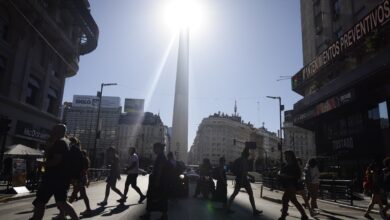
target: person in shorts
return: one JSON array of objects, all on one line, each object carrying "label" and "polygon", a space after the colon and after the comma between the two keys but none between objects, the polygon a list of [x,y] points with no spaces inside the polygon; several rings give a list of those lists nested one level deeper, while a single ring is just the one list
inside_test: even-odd
[{"label": "person in shorts", "polygon": [[45,168],[45,172],[42,178],[42,181],[37,192],[36,197],[33,203],[34,207],[34,212],[31,220],[41,220],[44,215],[46,205],[52,196],[54,195],[57,207],[64,213],[71,216],[72,219],[79,219],[71,204],[67,202],[67,194],[70,184],[70,178],[67,171],[68,165],[71,161],[66,160],[69,150],[69,140],[65,136],[66,130],[66,126],[62,124],[58,124],[53,127],[51,131],[47,146],[45,150],[45,154],[46,160],[44,164]]},{"label": "person in shorts", "polygon": [[124,196],[120,191],[120,190],[116,188],[116,184],[117,180],[120,180],[120,176],[119,159],[115,149],[116,148],[110,147],[106,150],[107,160],[108,162],[110,167],[110,171],[106,181],[106,187],[104,200],[102,202],[98,203],[98,205],[103,206],[107,205],[107,201],[110,193],[110,189],[117,193],[122,199]]},{"label": "person in shorts", "polygon": [[252,207],[253,215],[254,216],[256,216],[262,213],[262,211],[256,209],[255,203],[253,195],[253,191],[250,183],[247,176],[248,176],[249,162],[248,160],[249,156],[249,148],[247,147],[246,146],[241,154],[241,157],[236,160],[235,164],[237,171],[235,182],[235,188],[233,194],[231,195],[226,207],[227,214],[233,212],[230,208],[232,204],[233,201],[239,192],[241,188],[245,188],[247,193],[248,193],[250,202]]},{"label": "person in shorts", "polygon": [[146,198],[146,197],[141,191],[137,185],[138,172],[139,168],[139,159],[137,153],[136,155],[136,150],[134,147],[130,147],[129,150],[129,164],[130,164],[126,171],[127,171],[128,175],[126,179],[123,197],[117,201],[120,202],[125,202],[127,198],[127,194],[129,189],[129,185],[139,194],[140,198],[138,202],[138,203],[142,203]]}]

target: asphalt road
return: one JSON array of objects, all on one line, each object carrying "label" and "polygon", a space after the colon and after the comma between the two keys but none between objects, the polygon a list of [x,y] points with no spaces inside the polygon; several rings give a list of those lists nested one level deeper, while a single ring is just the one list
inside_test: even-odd
[{"label": "asphalt road", "polygon": [[[169,202],[169,207],[168,216],[170,220],[208,220],[255,219],[274,220],[280,216],[281,205],[272,201],[261,199],[260,196],[259,185],[253,185],[256,203],[257,208],[264,211],[263,215],[253,218],[248,196],[244,191],[238,194],[232,208],[235,212],[232,214],[226,214],[221,208],[220,204],[198,198],[196,199],[191,197],[184,199],[178,199]],[[113,219],[126,220],[137,219],[144,213],[146,205],[146,201],[142,204],[137,203],[139,197],[131,187],[128,194],[129,198],[124,205],[119,205],[116,201],[120,197],[111,190],[107,206],[101,207],[96,204],[104,198],[105,182],[100,182],[92,185],[87,189],[87,193],[90,199],[92,209],[94,210],[92,215],[87,217],[82,217],[85,219]],[[32,202],[34,198],[23,199],[0,204],[0,215],[2,220],[25,220],[32,216]],[[334,220],[345,219],[364,219],[363,212],[347,208],[343,208],[338,206],[324,203],[318,203],[321,209],[320,214],[310,219],[330,219]],[[44,219],[51,219],[58,214],[58,210],[54,204],[53,198],[48,204]],[[148,180],[146,175],[138,177],[138,184],[142,191],[146,192]],[[288,219],[300,219],[300,215],[294,207],[290,207]],[[84,210],[85,206],[82,200],[72,203],[78,213]],[[117,187],[122,191],[124,186],[125,176],[117,183]],[[228,191],[228,196],[233,192],[232,184],[229,180]],[[280,194],[273,194],[268,191],[268,195],[280,198]],[[160,216],[157,213],[152,215],[152,219],[156,219]],[[380,219],[378,215],[372,214],[373,219]],[[192,184],[191,191],[192,196],[194,187]]]}]

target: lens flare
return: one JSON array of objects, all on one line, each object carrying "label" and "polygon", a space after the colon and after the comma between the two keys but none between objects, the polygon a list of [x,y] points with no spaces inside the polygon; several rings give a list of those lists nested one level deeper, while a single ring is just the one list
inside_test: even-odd
[{"label": "lens flare", "polygon": [[199,4],[194,0],[172,0],[166,5],[165,12],[165,23],[171,28],[176,31],[182,29],[187,28],[193,30],[198,28],[202,22],[202,10]]}]

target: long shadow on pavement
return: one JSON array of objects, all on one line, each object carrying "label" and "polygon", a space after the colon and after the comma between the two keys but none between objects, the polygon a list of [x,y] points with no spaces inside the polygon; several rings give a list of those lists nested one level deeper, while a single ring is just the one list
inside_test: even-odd
[{"label": "long shadow on pavement", "polygon": [[113,209],[110,210],[110,212],[102,214],[102,216],[109,216],[113,215],[118,214],[126,210],[131,206],[140,205],[138,204],[132,204],[126,205],[122,203],[120,204]]},{"label": "long shadow on pavement", "polygon": [[353,219],[359,219],[357,218],[349,215],[339,214],[341,213],[336,213],[321,209],[321,211],[320,215],[323,215],[328,217],[329,216],[321,213],[325,213],[333,216],[338,216],[345,217]]},{"label": "long shadow on pavement", "polygon": [[114,206],[101,206],[97,208],[92,210],[88,215],[83,215],[79,218],[81,219],[92,218],[96,216],[101,215],[107,208],[116,207]]}]

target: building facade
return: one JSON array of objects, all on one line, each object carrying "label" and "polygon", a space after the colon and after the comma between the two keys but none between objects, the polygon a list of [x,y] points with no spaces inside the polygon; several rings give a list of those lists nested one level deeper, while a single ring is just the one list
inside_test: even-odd
[{"label": "building facade", "polygon": [[315,137],[314,132],[294,125],[292,119],[292,115],[293,111],[285,111],[285,119],[283,125],[284,137],[283,150],[290,150],[294,151],[296,156],[300,158],[305,162],[309,159],[316,157],[316,152]]},{"label": "building facade", "polygon": [[304,59],[304,67],[292,77],[292,90],[304,97],[294,105],[293,123],[298,126],[313,131],[315,135],[317,155],[342,168],[337,170],[339,174],[347,177],[352,173],[347,170],[359,168],[373,159],[379,159],[386,155],[390,155],[390,135],[388,115],[390,104],[390,79],[389,75],[390,67],[390,2],[386,0],[337,0],[327,1],[315,0],[311,1],[301,0],[302,38]]},{"label": "building facade", "polygon": [[213,165],[217,165],[220,157],[225,157],[226,162],[229,163],[240,157],[245,146],[244,141],[250,141],[253,130],[253,126],[243,123],[240,116],[236,115],[231,116],[219,113],[216,113],[202,120],[201,124],[199,125],[196,137],[190,151],[191,157],[190,164],[201,164],[204,158],[208,158]]},{"label": "building facade", "polygon": [[168,134],[167,127],[163,123],[159,115],[154,114],[149,112],[131,112],[121,114],[119,121],[118,129],[118,148],[120,155],[120,159],[121,163],[124,167],[128,165],[128,151],[130,147],[135,147],[138,154],[140,158],[141,164],[144,167],[152,164],[153,159],[155,158],[155,154],[153,152],[153,144],[157,142],[167,144],[165,140],[168,140]]},{"label": "building facade", "polygon": [[6,135],[0,135],[0,144],[6,138],[5,145],[22,144],[36,148],[43,148],[52,126],[59,122],[59,111],[62,101],[65,79],[75,75],[78,70],[79,56],[89,53],[97,47],[98,28],[90,13],[88,1],[72,0],[68,1],[26,0],[0,1],[0,117],[10,119],[9,129]]},{"label": "building facade", "polygon": [[[66,103],[63,108],[63,122],[67,125],[68,131],[68,135],[79,138],[83,149],[86,149],[91,158],[95,145],[96,131],[98,108],[99,98],[95,96],[74,95],[72,103]],[[100,167],[104,165],[104,154],[106,149],[111,146],[118,149],[118,124],[121,113],[120,98],[118,97],[113,97],[103,96],[100,114],[99,131],[99,137],[96,142],[96,166]]]}]

